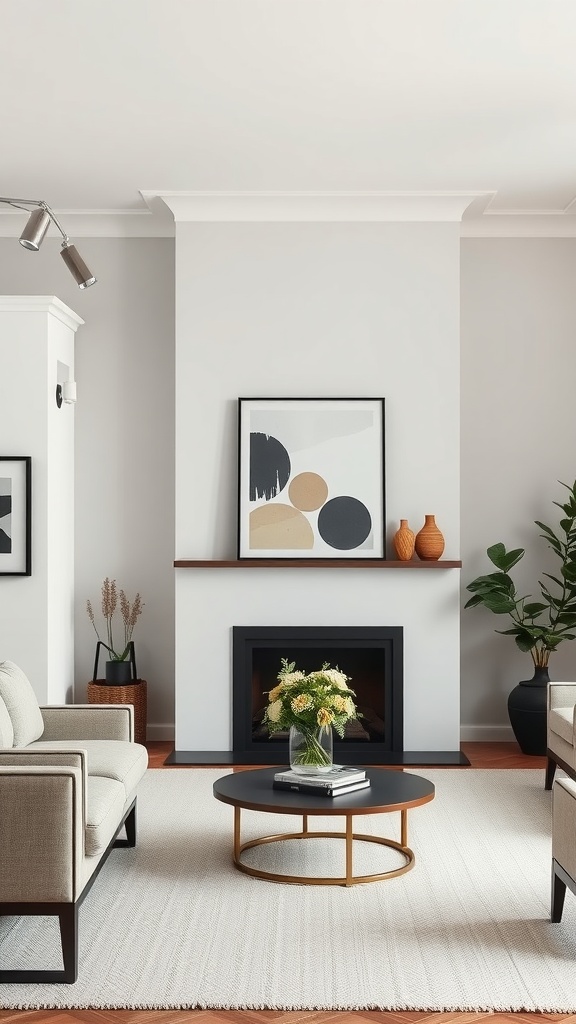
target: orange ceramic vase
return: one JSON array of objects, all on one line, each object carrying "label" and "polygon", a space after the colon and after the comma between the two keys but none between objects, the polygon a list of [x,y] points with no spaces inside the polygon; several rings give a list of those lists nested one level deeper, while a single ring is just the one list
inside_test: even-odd
[{"label": "orange ceramic vase", "polygon": [[407,519],[401,519],[399,529],[394,536],[393,542],[398,560],[406,561],[411,560],[415,549],[415,533],[409,528]]},{"label": "orange ceramic vase", "polygon": [[438,560],[441,556],[444,550],[444,538],[440,530],[436,524],[434,515],[425,515],[425,524],[415,537],[415,549],[418,556],[421,560]]}]

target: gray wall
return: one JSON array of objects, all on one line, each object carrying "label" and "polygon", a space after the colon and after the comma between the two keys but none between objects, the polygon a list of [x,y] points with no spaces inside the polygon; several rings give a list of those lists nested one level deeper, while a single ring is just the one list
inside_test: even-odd
[{"label": "gray wall", "polygon": [[75,352],[78,399],[75,411],[76,450],[75,463],[76,484],[75,569],[76,603],[76,701],[86,700],[86,684],[91,678],[96,640],[84,608],[88,597],[99,610],[101,582],[105,576],[115,577],[131,598],[139,590],[146,605],[134,633],[139,675],[148,681],[150,736],[171,735],[174,716],[174,337],[174,239],[134,238],[79,238],[78,249],[98,278],[96,286],[80,292],[60,259],[55,239],[47,239],[39,253],[27,253],[14,239],[0,238],[0,294],[55,294],[87,321],[77,332]]},{"label": "gray wall", "polygon": [[[55,294],[87,320],[76,338],[76,612],[76,700],[84,700],[86,683],[91,677],[95,638],[84,611],[87,596],[97,605],[102,577],[114,575],[131,595],[139,589],[147,606],[135,632],[139,674],[148,679],[152,738],[173,721],[174,657],[174,249],[173,239],[78,239],[78,248],[100,279],[95,287],[80,293],[57,254],[57,241],[47,238],[39,254],[26,253],[13,239],[0,238],[0,294]],[[553,501],[563,497],[558,479],[571,483],[576,475],[576,419],[573,394],[576,377],[576,239],[474,239],[462,241],[462,379],[461,383],[462,519],[462,603],[466,600],[465,584],[486,568],[485,547],[498,540],[529,549],[517,572],[518,583],[536,595],[538,574],[556,565],[532,521],[557,522]],[[530,658],[493,630],[506,625],[481,608],[462,615],[462,721],[464,735],[482,738],[507,734],[506,698],[515,682],[532,674]],[[576,644],[565,643],[551,661],[551,676],[576,680]]]},{"label": "gray wall", "polygon": [[[557,480],[572,484],[576,475],[576,417],[574,396],[576,381],[576,239],[476,239],[462,240],[461,357],[461,476],[462,604],[469,596],[464,586],[477,575],[492,568],[484,552],[492,544],[501,540],[508,548],[525,547],[528,553],[512,572],[521,591],[539,597],[537,579],[543,571],[557,572],[558,561],[540,537],[535,518],[555,528],[562,513],[551,502],[564,500],[565,492]],[[494,633],[509,626],[508,616],[496,616],[480,607],[462,612],[461,651],[462,680],[461,715],[464,736],[470,735],[465,726],[500,725],[504,730],[508,725],[506,702],[511,686],[533,674],[531,657],[518,651],[512,638]],[[550,658],[550,676],[558,681],[576,679],[576,644],[567,642]]]}]

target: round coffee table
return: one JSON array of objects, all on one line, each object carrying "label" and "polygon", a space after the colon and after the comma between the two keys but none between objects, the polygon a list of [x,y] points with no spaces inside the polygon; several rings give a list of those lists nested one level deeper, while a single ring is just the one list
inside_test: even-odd
[{"label": "round coffee table", "polygon": [[[233,861],[236,868],[244,873],[267,880],[301,884],[351,886],[355,884],[382,880],[403,874],[413,867],[415,859],[413,851],[408,847],[407,824],[408,809],[425,804],[434,798],[435,786],[425,778],[399,770],[371,768],[365,770],[371,787],[331,798],[312,794],[277,790],[272,787],[274,774],[281,769],[273,768],[239,771],[220,778],[213,784],[213,793],[217,799],[234,807]],[[246,865],[240,860],[244,851],[260,845],[297,839],[311,839],[316,838],[345,838],[345,873],[342,877],[298,876],[274,873]],[[264,837],[241,843],[241,809],[247,809],[277,814],[302,815],[302,831]],[[396,850],[404,856],[405,862],[401,867],[381,873],[366,875],[354,875],[352,860],[352,844],[354,839],[379,844]],[[355,815],[379,814],[401,811],[401,834],[399,843],[390,839],[352,832],[352,820]],[[331,831],[327,832],[309,831],[307,818],[312,815],[345,816],[345,832]]]}]

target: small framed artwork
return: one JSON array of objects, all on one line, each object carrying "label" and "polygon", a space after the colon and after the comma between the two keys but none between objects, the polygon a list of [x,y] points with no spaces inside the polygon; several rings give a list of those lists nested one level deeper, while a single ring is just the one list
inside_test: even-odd
[{"label": "small framed artwork", "polygon": [[385,559],[385,495],[384,398],[239,398],[239,462],[238,559]]},{"label": "small framed artwork", "polygon": [[27,576],[31,575],[31,457],[0,456],[0,575],[16,575]]}]

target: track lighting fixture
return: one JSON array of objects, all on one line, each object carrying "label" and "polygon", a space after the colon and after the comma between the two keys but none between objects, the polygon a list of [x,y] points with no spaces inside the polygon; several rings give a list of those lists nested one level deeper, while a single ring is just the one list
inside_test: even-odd
[{"label": "track lighting fixture", "polygon": [[[81,289],[85,289],[95,283],[96,279],[80,256],[75,246],[68,237],[51,208],[43,201],[0,197],[0,202],[29,212],[29,218],[19,240],[21,245],[30,251],[38,251],[51,221],[52,221],[62,236],[61,255],[66,265]],[[30,206],[35,207],[31,212],[26,209]]]}]

